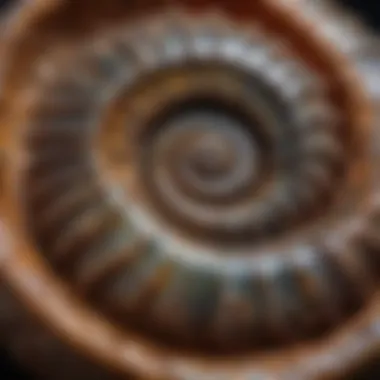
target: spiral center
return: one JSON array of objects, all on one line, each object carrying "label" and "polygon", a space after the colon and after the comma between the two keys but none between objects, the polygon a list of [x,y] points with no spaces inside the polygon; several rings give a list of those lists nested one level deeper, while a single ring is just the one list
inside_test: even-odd
[{"label": "spiral center", "polygon": [[221,178],[232,169],[235,156],[234,150],[229,141],[224,137],[217,133],[210,132],[196,138],[192,150],[189,155],[188,160],[190,168],[196,176],[203,180],[212,179],[219,179]]},{"label": "spiral center", "polygon": [[205,199],[209,202],[217,202],[238,197],[249,188],[255,186],[261,176],[262,154],[249,122],[222,110],[204,106],[199,109],[193,109],[181,112],[160,125],[159,137],[153,141],[152,150],[155,155],[154,164],[160,173],[167,171],[169,177],[163,176],[156,179],[161,182],[168,177],[175,187],[179,186],[184,193],[191,197],[200,197]]}]

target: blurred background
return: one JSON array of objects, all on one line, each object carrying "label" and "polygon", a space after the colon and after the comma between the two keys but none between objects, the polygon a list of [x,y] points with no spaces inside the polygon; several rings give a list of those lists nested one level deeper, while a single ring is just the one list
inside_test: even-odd
[{"label": "blurred background", "polygon": [[[339,3],[354,10],[369,26],[379,32],[380,32],[380,0],[333,0]],[[19,368],[18,364],[13,361],[2,347],[0,341],[0,380],[11,380],[15,379],[22,380],[35,380],[34,378],[23,371]],[[347,380],[380,380],[380,354],[379,359],[366,364],[360,371]],[[15,3],[22,1],[35,1],[33,0],[0,0],[0,12]],[[102,2],[107,0],[98,0]],[[74,0],[78,2],[82,0]]]}]

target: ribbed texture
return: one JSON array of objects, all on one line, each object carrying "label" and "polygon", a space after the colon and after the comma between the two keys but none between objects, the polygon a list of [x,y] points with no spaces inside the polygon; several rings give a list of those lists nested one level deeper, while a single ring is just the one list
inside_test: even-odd
[{"label": "ribbed texture", "polygon": [[[89,47],[72,52],[65,58],[58,57],[40,66],[39,84],[24,144],[31,161],[24,174],[25,204],[36,242],[48,260],[85,296],[126,326],[137,326],[181,344],[218,347],[224,350],[301,340],[321,333],[350,315],[365,301],[375,285],[377,273],[370,269],[375,256],[368,247],[376,240],[363,233],[367,226],[364,222],[336,244],[326,240],[324,235],[297,241],[297,236],[285,249],[269,248],[263,255],[263,245],[273,244],[327,210],[345,174],[346,147],[323,82],[293,57],[282,41],[273,41],[257,30],[243,29],[219,17],[189,18],[180,14],[159,16],[97,40]],[[116,124],[107,123],[115,109],[125,114],[115,116]],[[125,110],[115,105],[119,98]]]}]

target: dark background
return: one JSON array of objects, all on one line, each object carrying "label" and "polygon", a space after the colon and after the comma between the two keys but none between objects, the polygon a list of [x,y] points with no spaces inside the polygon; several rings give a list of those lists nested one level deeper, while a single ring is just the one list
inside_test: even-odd
[{"label": "dark background", "polygon": [[[334,0],[345,5],[353,9],[364,19],[367,24],[376,30],[380,31],[380,0]],[[0,380],[36,380],[27,374],[21,371],[17,364],[12,361],[5,351],[0,349]],[[369,363],[361,370],[351,378],[346,380],[375,380],[380,379],[380,358],[379,360]],[[17,1],[18,0],[0,0],[0,10],[9,5]],[[82,0],[73,0],[77,2]],[[103,2],[107,0],[99,0]]]}]

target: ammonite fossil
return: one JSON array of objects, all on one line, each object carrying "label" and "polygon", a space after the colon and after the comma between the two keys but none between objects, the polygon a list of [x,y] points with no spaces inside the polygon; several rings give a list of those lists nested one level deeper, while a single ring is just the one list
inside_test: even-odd
[{"label": "ammonite fossil", "polygon": [[9,11],[3,22],[1,77],[1,272],[3,280],[0,317],[1,337],[13,353],[42,376],[58,379],[243,380],[343,380],[366,360],[380,353],[380,305],[378,292],[380,269],[379,129],[377,123],[380,71],[377,39],[358,20],[331,3],[320,0],[258,0],[254,1],[212,0],[107,0],[34,0]]}]

